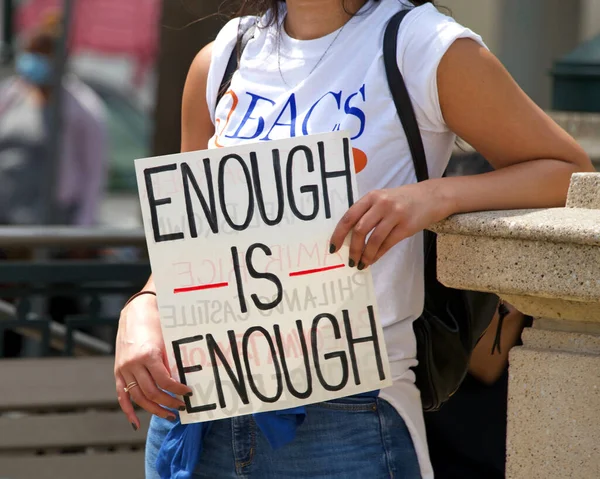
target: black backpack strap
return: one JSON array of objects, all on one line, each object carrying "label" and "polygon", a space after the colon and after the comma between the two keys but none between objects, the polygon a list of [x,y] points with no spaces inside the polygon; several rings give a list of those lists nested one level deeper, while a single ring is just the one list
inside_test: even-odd
[{"label": "black backpack strap", "polygon": [[[411,9],[406,9],[395,14],[390,20],[385,30],[383,50],[384,63],[389,87],[397,112],[406,135],[412,158],[418,183],[429,179],[428,167],[422,138],[412,103],[404,80],[397,63],[398,33],[402,22]],[[425,229],[424,234],[424,249],[426,268],[426,275],[436,277],[435,266],[436,262],[434,256],[431,262],[427,260],[433,255],[435,256],[435,234]]]},{"label": "black backpack strap", "polygon": [[253,23],[244,30],[244,26],[240,24],[238,39],[235,44],[227,64],[217,95],[216,104],[218,104],[220,100],[227,91],[229,89],[233,76],[238,69],[241,56],[248,42],[254,35],[256,27],[256,23]]},{"label": "black backpack strap", "polygon": [[385,31],[383,49],[384,62],[389,86],[398,114],[405,132],[411,153],[418,182],[428,180],[429,176],[426,156],[420,131],[411,100],[404,80],[397,63],[398,33],[402,21],[411,10],[401,10],[391,18]]}]

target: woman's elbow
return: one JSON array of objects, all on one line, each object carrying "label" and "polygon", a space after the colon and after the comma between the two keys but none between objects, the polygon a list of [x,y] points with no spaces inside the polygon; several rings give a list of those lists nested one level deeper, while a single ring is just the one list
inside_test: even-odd
[{"label": "woman's elbow", "polygon": [[573,149],[573,153],[566,162],[568,162],[571,166],[573,173],[587,173],[596,171],[588,153],[586,152],[584,148],[577,144]]}]

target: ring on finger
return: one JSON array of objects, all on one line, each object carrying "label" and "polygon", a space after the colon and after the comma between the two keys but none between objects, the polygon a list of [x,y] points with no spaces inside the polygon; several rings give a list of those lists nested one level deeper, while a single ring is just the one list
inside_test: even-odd
[{"label": "ring on finger", "polygon": [[124,392],[127,393],[132,389],[138,386],[138,383],[135,381],[133,381],[129,383],[124,388]]}]

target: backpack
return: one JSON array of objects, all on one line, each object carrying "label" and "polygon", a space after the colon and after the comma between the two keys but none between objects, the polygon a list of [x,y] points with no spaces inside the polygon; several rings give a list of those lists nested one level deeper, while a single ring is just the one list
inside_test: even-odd
[{"label": "backpack", "polygon": [[[418,364],[414,369],[417,387],[420,391],[424,411],[437,411],[457,390],[465,378],[473,349],[490,324],[499,304],[498,298],[494,294],[458,290],[446,287],[437,280],[437,258],[436,235],[430,231],[424,231],[425,264],[424,273],[425,300],[423,313],[413,324],[417,345],[417,356]],[[383,48],[386,73],[390,90],[409,145],[418,182],[429,180],[428,168],[421,134],[409,94],[397,63],[397,39],[401,22],[411,10],[402,10],[391,18],[385,31]],[[254,26],[241,28],[241,33],[228,62],[218,94],[217,103],[229,87],[233,75],[237,69],[242,51],[254,32]],[[499,347],[501,325],[500,321],[494,347]],[[504,308],[501,312],[501,320],[506,313]]]}]

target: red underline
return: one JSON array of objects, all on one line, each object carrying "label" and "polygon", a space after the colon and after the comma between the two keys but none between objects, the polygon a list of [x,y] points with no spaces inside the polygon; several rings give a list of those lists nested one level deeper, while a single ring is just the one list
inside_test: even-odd
[{"label": "red underline", "polygon": [[222,283],[208,284],[189,287],[179,288],[174,289],[174,294],[183,293],[197,291],[211,289],[220,288],[228,286],[228,282],[224,282]]},{"label": "red underline", "polygon": [[294,272],[289,273],[290,278],[291,277],[300,276],[323,272],[343,268],[345,267],[345,264],[340,264],[338,265],[321,268]]}]

